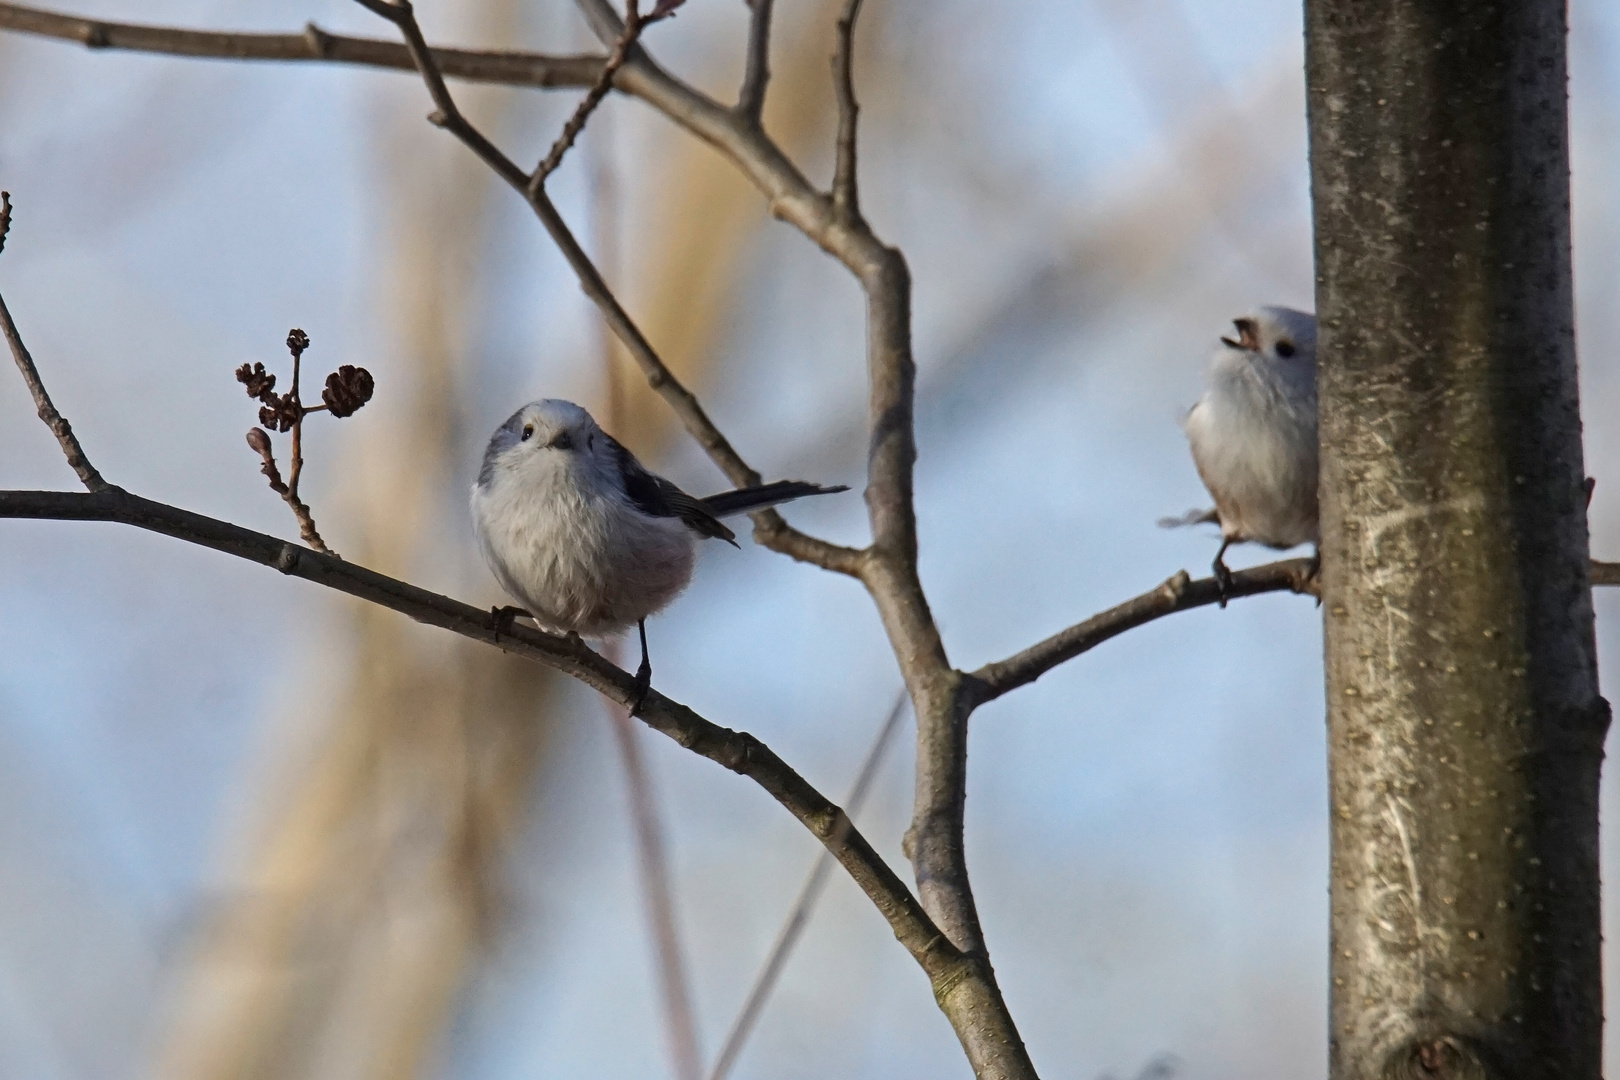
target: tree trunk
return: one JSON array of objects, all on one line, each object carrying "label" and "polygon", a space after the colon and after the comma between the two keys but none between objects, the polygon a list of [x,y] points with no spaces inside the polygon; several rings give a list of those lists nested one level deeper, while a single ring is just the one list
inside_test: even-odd
[{"label": "tree trunk", "polygon": [[1571,296],[1564,2],[1517,0],[1490,5],[1432,0],[1306,0],[1306,36],[1321,347],[1323,560],[1332,825],[1332,1077],[1336,1080],[1404,1077],[1599,1078],[1602,1024],[1597,797],[1608,705],[1598,696]]}]

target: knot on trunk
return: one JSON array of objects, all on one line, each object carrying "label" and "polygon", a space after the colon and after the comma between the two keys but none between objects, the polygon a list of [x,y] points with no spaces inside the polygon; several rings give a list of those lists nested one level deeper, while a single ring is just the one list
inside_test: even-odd
[{"label": "knot on trunk", "polygon": [[1492,1074],[1478,1054],[1460,1037],[1449,1035],[1422,1038],[1408,1044],[1392,1054],[1381,1074],[1381,1080],[1491,1080]]}]

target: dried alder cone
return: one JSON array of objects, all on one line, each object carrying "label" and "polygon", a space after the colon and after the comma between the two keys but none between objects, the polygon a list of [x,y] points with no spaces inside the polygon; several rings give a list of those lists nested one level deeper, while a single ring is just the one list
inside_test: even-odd
[{"label": "dried alder cone", "polygon": [[371,399],[374,389],[374,379],[366,369],[350,365],[341,365],[338,370],[327,377],[322,399],[332,416],[340,418],[350,416]]}]

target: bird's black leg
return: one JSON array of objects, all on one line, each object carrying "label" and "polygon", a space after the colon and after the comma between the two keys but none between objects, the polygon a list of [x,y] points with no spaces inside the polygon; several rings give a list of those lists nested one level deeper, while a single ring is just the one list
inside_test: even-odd
[{"label": "bird's black leg", "polygon": [[509,606],[491,608],[491,626],[498,638],[503,633],[509,633],[517,617],[533,617],[531,613],[525,609]]},{"label": "bird's black leg", "polygon": [[641,649],[641,660],[635,676],[635,695],[628,712],[633,716],[638,714],[649,690],[652,671],[648,650],[644,619],[637,622]]},{"label": "bird's black leg", "polygon": [[1224,562],[1224,554],[1231,543],[1231,539],[1223,536],[1223,541],[1212,563],[1213,572],[1218,584],[1219,594],[1219,606],[1224,609],[1227,603],[1228,595],[1231,589],[1233,580],[1231,571]]}]

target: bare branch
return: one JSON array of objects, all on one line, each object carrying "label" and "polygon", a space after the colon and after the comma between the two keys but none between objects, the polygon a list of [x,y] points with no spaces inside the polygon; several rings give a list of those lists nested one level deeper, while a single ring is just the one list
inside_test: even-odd
[{"label": "bare branch", "polygon": [[290,400],[298,414],[292,428],[290,468],[284,497],[292,509],[299,524],[301,537],[316,550],[336,557],[336,553],[327,546],[317,530],[310,509],[299,496],[299,485],[303,464],[301,435],[303,420],[306,414],[300,396],[301,357],[310,342],[301,330],[294,329],[290,334],[287,342],[293,358],[293,373]]},{"label": "bare branch", "polygon": [[560,164],[563,157],[576,140],[591,115],[611,89],[614,76],[626,60],[644,28],[657,19],[640,17],[638,0],[629,0],[625,27],[609,55],[599,75],[566,123],[563,130],[543,160],[539,163],[529,183],[528,193],[532,199],[534,193],[540,190],[549,176]]},{"label": "bare branch", "polygon": [[[824,851],[818,857],[746,998],[709,1075],[709,1080],[724,1080],[740,1054],[805,927],[826,883],[832,864],[830,856]],[[863,805],[909,701],[903,686],[862,764],[845,803],[846,814],[852,821]]]},{"label": "bare branch", "polygon": [[[975,707],[1038,679],[1045,672],[1124,632],[1167,615],[1220,602],[1221,589],[1215,578],[1193,579],[1183,570],[1152,590],[1076,624],[1004,660],[986,665],[968,675],[964,693]],[[1319,584],[1315,576],[1313,558],[1295,558],[1234,572],[1226,599],[1283,591],[1319,596]]]},{"label": "bare branch", "polygon": [[760,129],[766,92],[770,76],[769,57],[773,0],[748,0],[750,9],[750,21],[744,77],[735,111],[740,121],[752,128]]},{"label": "bare branch", "polygon": [[300,528],[300,535],[313,549],[335,557],[339,557],[325,545],[316,528],[310,508],[299,497],[293,487],[283,480],[276,464],[268,434],[263,428],[254,427],[247,433],[246,442],[261,458],[261,472],[266,477],[271,490],[283,498],[291,509]]},{"label": "bare branch", "polygon": [[[0,490],[0,518],[118,522],[148,530],[254,562],[401,613],[414,619],[540,662],[582,682],[622,706],[629,707],[638,693],[632,676],[604,659],[578,640],[516,625],[503,627],[492,613],[355,565],[267,535],[108,487],[94,493]],[[961,954],[943,938],[911,893],[837,806],[830,802],[753,735],[720,727],[655,690],[648,690],[637,718],[685,747],[754,781],[815,834],[881,911],[897,937],[937,985],[953,986],[981,961]]]},{"label": "bare branch", "polygon": [[859,108],[855,95],[853,80],[853,38],[855,26],[863,0],[847,0],[837,24],[837,46],[832,62],[838,113],[835,174],[832,189],[833,210],[842,219],[852,222],[860,221],[857,172],[857,124]]},{"label": "bare branch", "polygon": [[[1120,634],[1170,614],[1220,602],[1220,585],[1214,578],[1192,579],[1182,570],[1156,588],[1091,617],[1001,661],[988,664],[966,676],[970,686],[965,691],[975,707],[1038,679],[1041,675]],[[1320,598],[1320,583],[1315,574],[1314,559],[1296,557],[1234,572],[1227,599],[1286,591]],[[1592,586],[1620,586],[1620,563],[1591,561]]]},{"label": "bare branch", "polygon": [[[113,488],[91,463],[66,418],[56,409],[47,392],[32,358],[22,340],[4,300],[0,296],[0,326],[17,365],[36,405],[37,414],[55,436],[70,466],[90,492],[102,492]],[[5,223],[9,228],[10,204],[7,198],[4,203]]]},{"label": "bare branch", "polygon": [[[112,49],[200,58],[242,60],[331,62],[413,71],[417,68],[407,49],[397,43],[328,33],[311,22],[302,34],[268,34],[201,31],[90,19],[40,10],[9,3],[0,3],[0,28],[81,43],[92,49]],[[471,81],[534,87],[589,87],[598,79],[604,60],[600,55],[554,56],[523,52],[434,48],[433,55],[444,75]]]}]

